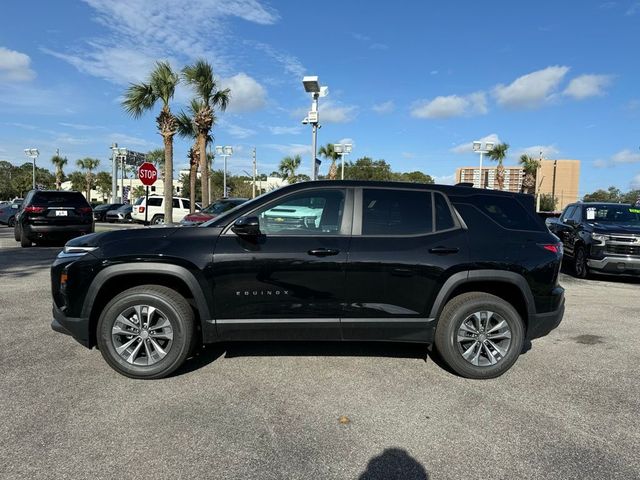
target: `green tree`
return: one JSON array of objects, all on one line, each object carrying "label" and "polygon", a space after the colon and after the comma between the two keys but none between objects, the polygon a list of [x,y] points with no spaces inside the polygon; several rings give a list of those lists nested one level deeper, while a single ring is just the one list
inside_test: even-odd
[{"label": "green tree", "polygon": [[294,156],[288,156],[282,159],[279,165],[279,169],[281,178],[285,179],[290,183],[296,183],[298,180],[297,170],[300,166],[301,162],[301,158],[299,154]]},{"label": "green tree", "polygon": [[353,162],[347,162],[345,165],[345,179],[358,180],[391,180],[393,175],[389,164],[384,160],[374,160],[369,157],[362,157]]},{"label": "green tree", "polygon": [[557,198],[555,198],[550,194],[542,194],[540,197],[540,211],[551,212],[556,210],[557,204]]},{"label": "green tree", "polygon": [[64,177],[63,167],[68,163],[67,157],[62,157],[59,155],[54,155],[51,159],[51,161],[55,167],[56,189],[61,191],[61,185],[63,181]]},{"label": "green tree", "polygon": [[399,181],[417,183],[433,184],[435,182],[431,176],[419,171],[412,171],[414,172],[392,173],[392,180]]},{"label": "green tree", "polygon": [[17,196],[17,191],[14,184],[13,179],[14,171],[17,169],[10,162],[6,161],[0,161],[0,199],[9,200]]},{"label": "green tree", "polygon": [[506,158],[507,152],[509,148],[509,144],[505,143],[501,143],[496,145],[489,151],[488,156],[491,160],[495,161],[499,164],[496,169],[496,181],[498,190],[504,190],[505,169],[503,163],[504,159]]},{"label": "green tree", "polygon": [[122,104],[126,111],[135,118],[139,118],[146,112],[152,109],[157,102],[161,102],[162,108],[156,119],[157,128],[163,139],[165,157],[164,162],[164,223],[169,224],[173,223],[172,207],[173,185],[173,139],[177,129],[176,119],[170,108],[170,103],[174,96],[175,89],[180,80],[179,75],[174,72],[168,62],[157,62],[150,75],[148,83],[131,84],[125,93],[124,100]]},{"label": "green tree", "polygon": [[600,189],[593,192],[589,194],[585,194],[582,201],[589,202],[614,202],[618,203],[623,201],[624,197],[619,189],[614,186],[610,186],[607,190]]},{"label": "green tree", "polygon": [[136,198],[144,197],[146,193],[145,187],[141,185],[138,185],[132,189],[130,196],[131,196],[131,203],[133,203],[133,199],[138,199]]},{"label": "green tree", "polygon": [[193,87],[198,99],[192,103],[193,121],[198,133],[197,140],[201,172],[201,185],[203,205],[208,205],[210,201],[208,194],[208,170],[206,152],[207,142],[210,137],[210,133],[215,121],[215,107],[222,111],[226,110],[230,97],[230,89],[220,90],[214,76],[212,67],[207,61],[200,59],[182,69],[184,80]]},{"label": "green tree", "polygon": [[98,191],[101,195],[104,201],[109,198],[112,192],[112,175],[107,172],[101,171],[96,174],[95,179],[95,184]]},{"label": "green tree", "polygon": [[79,171],[75,171],[68,175],[68,178],[71,183],[71,190],[82,192],[85,188],[86,180],[85,174]]},{"label": "green tree", "polygon": [[98,166],[100,162],[99,159],[94,159],[89,157],[85,157],[87,158],[77,160],[76,165],[84,171],[85,175],[85,192],[87,201],[90,201],[90,192],[95,184],[95,176],[93,172]]},{"label": "green tree", "polygon": [[334,144],[327,144],[319,148],[318,154],[331,161],[331,163],[328,174],[328,178],[331,180],[335,180],[337,177],[337,169],[336,162],[341,156],[336,152],[334,148]]},{"label": "green tree", "polygon": [[522,186],[523,193],[534,193],[536,185],[537,177],[537,172],[540,166],[540,161],[533,158],[526,154],[522,154],[520,157],[519,162],[523,169],[524,175]]}]

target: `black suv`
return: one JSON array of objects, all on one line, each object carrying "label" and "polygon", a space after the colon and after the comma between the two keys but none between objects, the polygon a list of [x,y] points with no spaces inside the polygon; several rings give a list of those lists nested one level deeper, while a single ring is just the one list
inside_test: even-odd
[{"label": "black suv", "polygon": [[51,240],[67,240],[74,237],[95,232],[91,206],[80,192],[72,191],[58,191],[32,190],[27,194],[16,217],[14,232],[15,240],[20,242],[22,247],[29,247],[34,243]]},{"label": "black suv", "polygon": [[551,219],[547,222],[550,230],[560,238],[563,243],[567,260],[571,262],[576,276],[585,279],[591,271],[610,274],[640,275],[640,208],[626,204],[585,202],[567,205],[559,219]]},{"label": "black suv", "polygon": [[149,228],[98,233],[69,241],[52,266],[53,330],[71,335],[88,348],[97,345],[105,360],[120,373],[135,378],[160,378],[172,372],[202,343],[241,340],[353,340],[433,343],[446,363],[460,375],[472,378],[493,378],[508,370],[520,355],[525,341],[547,334],[560,323],[564,310],[564,289],[557,283],[562,255],[561,245],[535,214],[531,196],[463,187],[386,182],[318,181],[291,185],[261,196],[195,228]]}]

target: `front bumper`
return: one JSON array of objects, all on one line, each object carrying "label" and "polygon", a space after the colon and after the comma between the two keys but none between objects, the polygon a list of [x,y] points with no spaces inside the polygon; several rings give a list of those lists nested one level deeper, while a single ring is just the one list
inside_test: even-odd
[{"label": "front bumper", "polygon": [[609,274],[631,274],[640,275],[640,258],[629,256],[606,256],[601,259],[588,259],[587,262],[588,267],[594,270]]},{"label": "front bumper", "polygon": [[89,319],[81,317],[79,318],[67,317],[63,311],[54,303],[52,311],[53,317],[51,324],[52,329],[57,332],[72,336],[77,341],[86,347],[91,348],[92,344],[89,332]]},{"label": "front bumper", "polygon": [[559,326],[563,318],[565,310],[565,301],[563,294],[558,307],[555,311],[545,313],[530,315],[526,338],[530,340],[541,337],[546,335]]}]

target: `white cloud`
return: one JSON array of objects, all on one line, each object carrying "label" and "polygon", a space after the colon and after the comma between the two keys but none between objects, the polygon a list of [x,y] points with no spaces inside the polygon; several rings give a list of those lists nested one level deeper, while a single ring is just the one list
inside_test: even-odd
[{"label": "white cloud", "polygon": [[571,80],[569,84],[563,93],[575,99],[580,100],[590,97],[604,95],[605,93],[604,89],[611,84],[613,77],[610,75],[605,75],[586,74],[577,77]]},{"label": "white cloud", "polygon": [[551,99],[553,95],[569,70],[569,67],[563,66],[548,66],[550,67],[521,76],[508,85],[499,84],[493,90],[493,94],[499,104],[506,107],[515,108],[534,108],[540,106]]},{"label": "white cloud", "polygon": [[412,152],[401,152],[401,156],[404,158],[409,159],[414,159],[416,156],[416,154]]},{"label": "white cloud", "polygon": [[321,123],[346,123],[352,121],[355,117],[357,113],[357,108],[352,105],[343,105],[329,100],[320,105],[319,110],[319,118]]},{"label": "white cloud", "polygon": [[630,183],[632,189],[640,189],[640,174],[638,174],[632,179],[631,184]]},{"label": "white cloud", "polygon": [[[461,154],[473,153],[473,141],[457,145],[451,149],[451,152]],[[477,140],[483,143],[487,142],[491,142],[495,144],[501,143],[499,136],[495,133],[491,133],[493,134],[488,135]]]},{"label": "white cloud", "polygon": [[271,126],[267,128],[269,128],[270,132],[274,135],[296,135],[302,132],[302,126],[287,127],[285,126]]},{"label": "white cloud", "polygon": [[351,144],[353,149],[356,145],[354,140],[350,137],[346,137],[341,139],[336,143],[343,144]]},{"label": "white cloud", "polygon": [[593,162],[593,166],[596,168],[604,168],[608,166],[608,162],[606,160],[600,159],[598,159]]},{"label": "white cloud", "polygon": [[252,111],[260,109],[264,107],[266,103],[266,89],[251,77],[244,73],[239,74],[221,81],[222,87],[231,89],[231,97],[229,103],[228,111],[233,112],[237,112]]},{"label": "white cloud", "polygon": [[611,157],[611,163],[615,165],[618,164],[623,164],[640,163],[640,152],[634,152],[629,149],[625,149],[618,152]]},{"label": "white cloud", "polygon": [[267,144],[263,145],[264,147],[275,150],[285,155],[302,155],[300,156],[310,155],[311,151],[311,146],[307,144],[301,144],[293,143],[291,144]]},{"label": "white cloud", "polygon": [[431,100],[426,100],[415,102],[411,112],[412,116],[418,118],[448,118],[462,116],[467,116],[477,114],[486,114],[488,110],[487,107],[486,96],[484,92],[476,92],[466,96],[451,95],[447,96],[439,96]]},{"label": "white cloud", "polygon": [[251,42],[247,41],[246,43],[252,45],[282,65],[286,73],[294,77],[296,81],[300,81],[300,78],[305,75],[306,69],[296,57],[285,52],[280,51],[267,44],[259,42]]},{"label": "white cloud", "polygon": [[538,157],[539,159],[541,152],[544,159],[552,158],[556,156],[560,153],[557,147],[553,145],[537,145],[526,147],[520,149],[515,152],[515,156],[519,158],[523,153],[537,159]]},{"label": "white cloud", "polygon": [[393,112],[395,106],[393,101],[389,100],[378,104],[373,105],[372,110],[377,113],[380,114],[387,114]]},{"label": "white cloud", "polygon": [[453,185],[455,181],[455,173],[450,175],[436,176],[432,176],[433,179],[436,184],[451,185]]},{"label": "white cloud", "polygon": [[255,134],[256,132],[255,130],[248,128],[242,127],[238,125],[232,124],[228,124],[223,127],[230,135],[236,138],[242,139],[247,138]]},{"label": "white cloud", "polygon": [[5,48],[6,47],[0,47],[0,82],[20,82],[32,80],[36,75],[30,66],[31,60],[29,56],[23,53]]},{"label": "white cloud", "polygon": [[86,130],[102,130],[107,128],[103,126],[99,126],[82,124],[73,123],[59,122],[59,125],[77,130],[85,131]]}]

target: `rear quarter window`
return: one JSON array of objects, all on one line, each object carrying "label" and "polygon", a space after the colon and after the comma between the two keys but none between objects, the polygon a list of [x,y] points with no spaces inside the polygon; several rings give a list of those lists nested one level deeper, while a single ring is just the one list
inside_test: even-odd
[{"label": "rear quarter window", "polygon": [[[505,229],[514,230],[531,230],[536,231],[543,230],[544,225],[540,222],[518,202],[517,198],[497,195],[472,195],[474,196],[460,198],[460,202],[469,204],[479,211],[484,215]],[[467,221],[463,213],[463,220]]]}]

